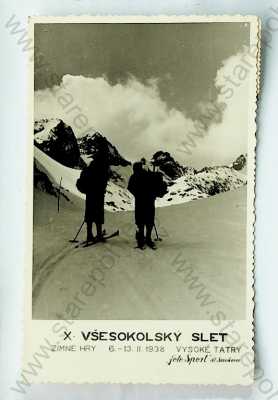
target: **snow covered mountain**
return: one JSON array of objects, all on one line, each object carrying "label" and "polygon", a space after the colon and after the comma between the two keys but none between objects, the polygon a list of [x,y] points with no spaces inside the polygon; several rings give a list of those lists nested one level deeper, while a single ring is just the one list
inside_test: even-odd
[{"label": "snow covered mountain", "polygon": [[237,189],[245,185],[247,181],[245,176],[232,168],[225,166],[221,167],[213,167],[212,169],[197,171],[193,170],[193,171],[188,170],[184,175],[171,182],[168,187],[168,193],[161,199],[156,199],[157,206],[162,206],[174,204],[178,204],[194,200],[205,198],[224,192]]},{"label": "snow covered mountain", "polygon": [[77,139],[81,154],[85,161],[89,162],[93,159],[94,155],[98,150],[103,145],[107,146],[110,160],[110,164],[116,166],[122,166],[124,167],[130,165],[131,163],[121,156],[116,147],[109,142],[106,137],[105,137],[98,132],[94,131],[89,133],[82,137]]},{"label": "snow covered mountain", "polygon": [[186,171],[186,167],[181,166],[170,154],[169,152],[158,151],[153,155],[152,160],[152,162],[163,174],[166,179],[176,179],[182,176],[183,176]]},{"label": "snow covered mountain", "polygon": [[168,152],[158,151],[152,156],[152,163],[156,166],[156,170],[160,171],[168,184],[168,192],[163,198],[156,201],[157,206],[163,206],[173,204],[177,204],[207,197],[224,192],[237,189],[247,183],[246,177],[244,171],[246,164],[246,156],[240,155],[231,166],[221,166],[205,167],[199,171],[189,166],[181,166]]},{"label": "snow covered mountain", "polygon": [[[120,154],[116,147],[98,132],[93,131],[78,139],[77,140],[72,129],[62,121],[57,119],[36,121],[34,126],[36,151],[35,152],[35,186],[39,189],[55,195],[61,181],[61,191],[66,197],[68,192],[84,199],[84,195],[78,192],[75,183],[80,174],[80,169],[91,161],[98,150],[104,144],[108,147],[112,172],[112,178],[108,184],[105,202],[105,209],[112,211],[123,211],[132,210],[134,206],[134,199],[127,189],[128,180],[132,173],[131,163]],[[151,161],[157,170],[161,172],[168,185],[168,193],[162,198],[156,200],[156,207],[163,207],[209,197],[224,192],[236,189],[245,185],[247,181],[244,172],[246,168],[246,155],[241,155],[229,166],[204,167],[201,171],[189,166],[182,166],[167,152],[159,150],[154,154]]]},{"label": "snow covered mountain", "polygon": [[59,119],[43,119],[34,122],[34,142],[37,147],[52,158],[64,165],[73,168],[83,168],[85,164],[80,155],[80,150],[74,133],[72,128]]},{"label": "snow covered mountain", "polygon": [[128,180],[132,172],[131,162],[127,160],[122,156],[114,145],[112,145],[108,139],[100,133],[96,131],[93,131],[76,140],[79,146],[82,159],[88,164],[91,162],[94,157],[94,155],[98,150],[98,149],[104,145],[106,146],[108,150],[112,173],[111,181],[123,188],[127,187]]}]

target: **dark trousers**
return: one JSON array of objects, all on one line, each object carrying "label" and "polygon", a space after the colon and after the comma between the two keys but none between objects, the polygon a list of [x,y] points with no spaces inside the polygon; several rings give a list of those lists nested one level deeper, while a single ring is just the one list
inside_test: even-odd
[{"label": "dark trousers", "polygon": [[[89,241],[93,240],[94,236],[93,235],[92,228],[93,222],[87,222],[87,241]],[[100,223],[96,223],[97,236],[98,238],[102,237],[102,224]]]},{"label": "dark trousers", "polygon": [[137,240],[140,244],[144,243],[145,237],[145,227],[146,229],[146,240],[147,242],[152,240],[151,237],[153,226],[153,224],[137,224],[138,229]]}]

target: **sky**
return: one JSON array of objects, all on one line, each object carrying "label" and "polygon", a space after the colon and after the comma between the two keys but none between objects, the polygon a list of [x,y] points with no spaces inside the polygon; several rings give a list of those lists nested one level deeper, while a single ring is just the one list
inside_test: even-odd
[{"label": "sky", "polygon": [[[184,165],[203,166],[229,163],[240,154],[246,152],[247,144],[247,117],[248,75],[238,84],[227,83],[226,77],[235,75],[235,68],[242,64],[242,58],[249,43],[249,23],[182,23],[177,24],[35,24],[35,119],[44,118],[61,118],[72,126],[76,136],[81,136],[91,127],[103,133],[119,150],[125,157],[132,160],[139,159],[143,156],[150,158],[155,151],[160,150],[168,151]],[[184,151],[184,141],[188,141],[188,134],[196,131],[196,126],[204,122],[204,116],[211,107],[214,111],[211,118],[206,119],[204,129],[206,138],[194,137],[195,147],[191,147],[191,155]],[[83,113],[87,121],[85,126],[80,127],[75,118],[78,113]],[[79,107],[71,111],[73,104]],[[229,93],[227,84],[232,86]]]}]

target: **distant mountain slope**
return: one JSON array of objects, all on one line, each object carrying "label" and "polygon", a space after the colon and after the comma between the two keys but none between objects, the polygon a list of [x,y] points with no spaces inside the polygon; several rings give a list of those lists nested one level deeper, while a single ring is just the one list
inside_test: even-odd
[{"label": "distant mountain slope", "polygon": [[246,177],[242,174],[228,167],[216,167],[211,170],[196,172],[190,172],[186,173],[181,177],[171,182],[171,183],[168,187],[168,192],[163,199],[157,199],[156,203],[159,206],[184,203],[189,201],[209,197],[224,192],[237,189],[245,185],[246,183]]}]

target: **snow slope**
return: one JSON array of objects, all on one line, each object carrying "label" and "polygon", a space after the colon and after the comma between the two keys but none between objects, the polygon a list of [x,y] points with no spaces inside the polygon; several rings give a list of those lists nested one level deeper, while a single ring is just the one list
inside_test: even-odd
[{"label": "snow slope", "polygon": [[[156,225],[164,240],[158,243],[158,251],[134,249],[135,242],[134,235],[135,229],[133,212],[105,213],[105,228],[110,232],[116,228],[120,228],[120,236],[105,244],[100,244],[84,249],[76,249],[67,241],[74,236],[83,218],[82,202],[68,202],[62,198],[61,210],[58,215],[55,197],[36,189],[34,201],[34,257],[33,280],[33,317],[41,319],[73,319],[69,304],[85,282],[91,279],[96,268],[96,291],[93,296],[88,297],[75,318],[81,319],[207,319],[208,315],[220,310],[226,315],[227,319],[243,319],[245,307],[246,192],[245,187],[202,200],[157,209]],[[192,269],[192,275],[199,277],[197,282],[204,285],[206,291],[214,302],[209,308],[200,306],[196,291],[191,288],[182,273],[177,271],[179,265],[173,261],[177,258],[185,261],[185,266]],[[85,239],[85,228],[81,233],[80,238]],[[110,263],[106,268],[104,262]]]},{"label": "snow slope", "polygon": [[[35,147],[34,152],[35,160],[38,167],[40,169],[48,175],[53,184],[58,187],[61,179],[61,186],[63,190],[72,194],[84,200],[85,196],[76,189],[76,182],[80,174],[80,170],[67,167],[57,162]],[[109,182],[107,188],[105,200],[105,209],[111,211],[132,210],[134,207],[133,197],[128,191],[113,183],[114,182]]]},{"label": "snow slope", "polygon": [[[78,191],[76,187],[76,181],[80,175],[80,170],[70,168],[64,166],[57,162],[35,147],[35,159],[38,166],[41,170],[47,174],[52,182],[57,188],[59,185],[61,180],[62,189],[75,195],[84,200],[85,196]],[[169,188],[169,192],[162,199],[158,198],[156,201],[156,207],[162,207],[182,203],[194,200],[194,199],[207,197],[207,195],[187,184],[184,177],[177,179],[175,183]],[[120,186],[110,181],[108,184],[105,199],[105,209],[111,211],[128,211],[134,209],[134,199],[127,189]]]}]

